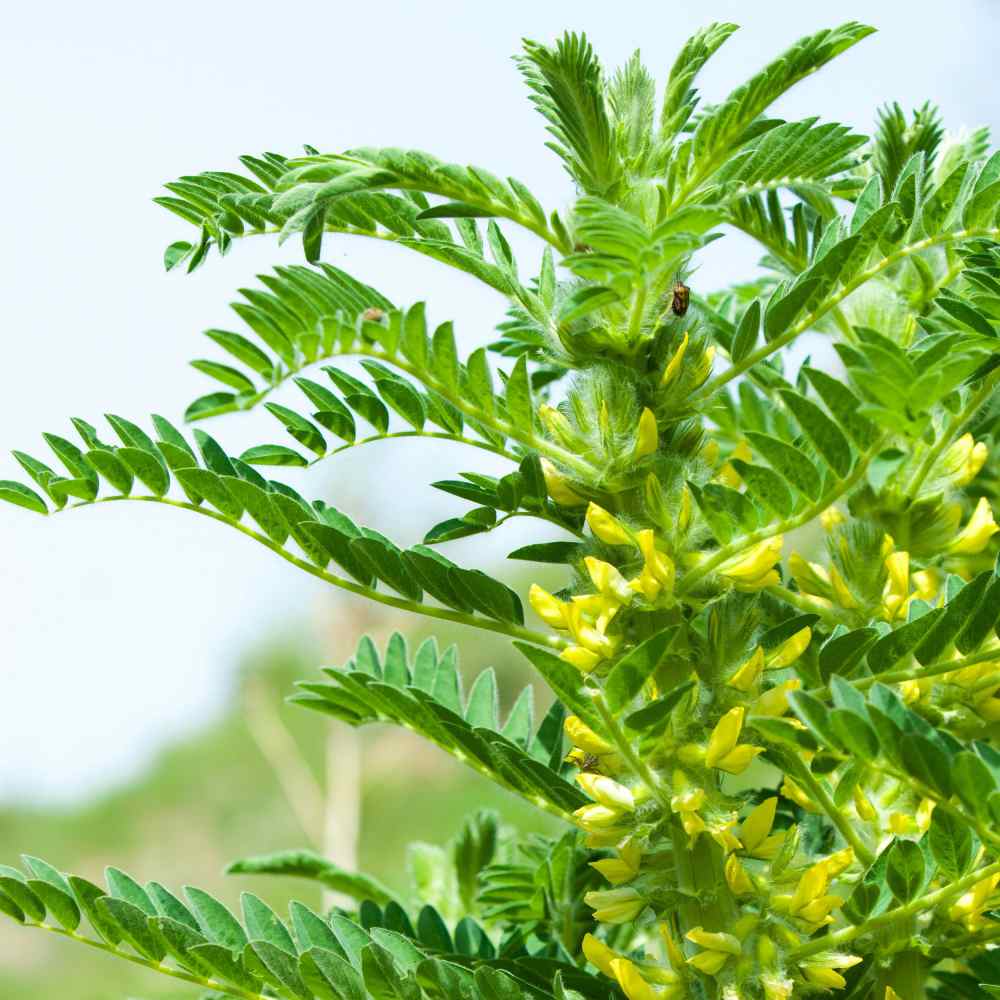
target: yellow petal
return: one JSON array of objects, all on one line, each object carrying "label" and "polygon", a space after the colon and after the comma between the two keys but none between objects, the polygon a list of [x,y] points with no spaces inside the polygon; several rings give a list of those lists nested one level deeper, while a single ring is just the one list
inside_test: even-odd
[{"label": "yellow petal", "polygon": [[728,681],[728,685],[745,693],[750,691],[761,675],[764,665],[764,653],[762,647],[757,646],[750,658],[742,664]]},{"label": "yellow petal", "polygon": [[614,975],[626,996],[631,1000],[658,1000],[658,993],[645,981],[635,964],[623,957],[612,961],[611,965]]},{"label": "yellow petal", "polygon": [[584,674],[588,674],[595,669],[602,659],[598,654],[581,646],[572,646],[560,652],[560,658],[571,664]]},{"label": "yellow petal", "polygon": [[984,550],[989,543],[990,538],[1000,529],[995,522],[991,506],[987,498],[981,497],[966,527],[959,533],[948,547],[948,551],[953,554],[976,554]]},{"label": "yellow petal", "polygon": [[601,804],[616,809],[632,812],[635,808],[634,796],[629,788],[610,778],[594,773],[585,772],[577,775],[576,779],[578,783],[591,797]]},{"label": "yellow petal", "polygon": [[598,735],[577,716],[568,716],[565,721],[564,728],[567,736],[571,744],[586,752],[599,756],[611,753],[613,749],[612,745]]},{"label": "yellow petal", "polygon": [[812,635],[811,628],[805,627],[783,642],[773,654],[768,657],[766,665],[767,669],[781,669],[789,666],[798,660],[808,647],[811,641]]},{"label": "yellow petal", "polygon": [[713,766],[730,774],[740,774],[751,764],[755,757],[764,752],[765,748],[747,744],[742,744],[733,749]]},{"label": "yellow petal", "polygon": [[660,385],[665,386],[675,378],[678,373],[683,362],[683,359],[689,343],[689,334],[685,332],[678,348],[667,365],[661,378]]},{"label": "yellow petal", "polygon": [[688,963],[706,974],[711,975],[717,974],[731,957],[728,953],[720,951],[703,951],[688,959]]},{"label": "yellow petal", "polygon": [[686,934],[687,939],[701,947],[707,949],[726,952],[733,955],[741,955],[742,947],[739,940],[732,934],[721,932],[707,932],[700,927],[696,927]]},{"label": "yellow petal", "polygon": [[606,510],[598,505],[591,502],[588,506],[586,514],[586,522],[595,536],[607,544],[616,545],[631,544],[632,540],[631,536],[617,519]]},{"label": "yellow petal", "polygon": [[543,476],[548,494],[557,505],[571,507],[582,506],[587,501],[573,490],[566,479],[547,458],[541,458]]},{"label": "yellow petal", "polygon": [[629,603],[633,597],[633,593],[625,579],[616,567],[609,563],[598,559],[592,556],[587,556],[584,561],[590,577],[595,587],[603,596],[612,598],[621,603]]},{"label": "yellow petal", "polygon": [[772,796],[760,803],[750,814],[742,824],[740,838],[747,852],[752,853],[762,844],[770,833],[773,826],[778,800],[777,796]]},{"label": "yellow petal", "polygon": [[533,583],[529,590],[529,603],[541,619],[552,628],[566,629],[566,605],[540,586]]},{"label": "yellow petal", "polygon": [[589,962],[610,978],[614,978],[614,972],[611,963],[620,957],[618,953],[613,950],[592,934],[588,933],[584,936],[582,944],[583,953]]},{"label": "yellow petal", "polygon": [[722,716],[714,728],[710,738],[706,752],[706,764],[710,767],[715,767],[718,761],[731,751],[736,745],[743,726],[745,711],[742,706],[737,706]]}]

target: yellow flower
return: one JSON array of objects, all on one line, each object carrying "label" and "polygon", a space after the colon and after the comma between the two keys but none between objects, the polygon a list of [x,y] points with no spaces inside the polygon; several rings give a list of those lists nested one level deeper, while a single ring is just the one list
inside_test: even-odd
[{"label": "yellow flower", "polygon": [[644,558],[644,566],[639,576],[629,582],[629,586],[633,591],[643,594],[649,602],[655,601],[663,590],[668,595],[672,593],[675,580],[675,567],[671,558],[657,549],[655,535],[652,529],[644,529],[636,533],[636,541]]},{"label": "yellow flower", "polygon": [[991,506],[987,498],[981,497],[967,525],[955,538],[948,547],[949,553],[964,555],[977,554],[985,549],[991,537],[1000,529],[996,524]]},{"label": "yellow flower", "polygon": [[529,603],[541,619],[552,628],[566,629],[566,611],[567,605],[537,584],[533,583],[529,590]]},{"label": "yellow flower", "polygon": [[610,962],[614,977],[629,1000],[658,1000],[659,995],[645,980],[634,963],[624,958],[619,958]]},{"label": "yellow flower", "polygon": [[572,815],[582,829],[589,832],[605,830],[617,826],[624,814],[621,810],[603,805],[592,803],[576,809]]},{"label": "yellow flower", "polygon": [[832,531],[841,524],[846,522],[847,518],[840,510],[835,507],[829,507],[820,514],[820,522],[823,528],[828,532]]},{"label": "yellow flower", "polygon": [[858,602],[847,585],[838,569],[832,565],[829,571],[830,584],[835,598],[840,606],[846,609],[853,609],[858,607]]},{"label": "yellow flower", "polygon": [[772,829],[778,801],[776,795],[766,799],[757,806],[744,821],[741,828],[740,839],[747,854],[753,856],[766,842]]},{"label": "yellow flower", "polygon": [[706,974],[713,975],[719,972],[730,958],[741,954],[742,948],[739,940],[732,934],[721,932],[708,932],[697,926],[687,933],[686,937],[704,950],[688,959],[688,963]]},{"label": "yellow flower", "polygon": [[859,818],[866,822],[871,822],[877,818],[878,814],[872,804],[859,785],[855,785],[852,795],[856,811]]},{"label": "yellow flower", "polygon": [[572,646],[567,648],[560,653],[560,658],[571,664],[584,674],[588,674],[598,666],[602,659],[598,654],[581,646]]},{"label": "yellow flower", "polygon": [[795,782],[786,776],[781,787],[781,794],[797,804],[807,811],[818,814],[821,810]]},{"label": "yellow flower", "polygon": [[564,723],[565,732],[571,744],[587,753],[600,756],[612,753],[614,749],[608,742],[598,735],[577,716],[568,716]]},{"label": "yellow flower", "polygon": [[636,445],[634,456],[637,460],[654,453],[657,449],[659,441],[657,422],[652,411],[648,407],[643,410],[639,421]]},{"label": "yellow flower", "polygon": [[811,925],[820,925],[832,922],[831,912],[843,904],[842,897],[827,893],[829,883],[853,863],[854,855],[850,847],[810,866],[801,877],[792,896],[781,895],[772,897],[772,905]]},{"label": "yellow flower", "polygon": [[780,716],[789,710],[788,695],[790,691],[795,690],[801,687],[801,679],[793,678],[767,690],[757,698],[752,707],[754,714],[775,717]]},{"label": "yellow flower", "polygon": [[735,854],[730,854],[726,861],[724,871],[726,881],[733,894],[738,896],[748,894],[754,891],[753,883]]},{"label": "yellow flower", "polygon": [[661,922],[658,926],[659,933],[664,943],[665,950],[669,961],[674,970],[681,970],[685,966],[686,960],[680,946],[673,936],[669,926],[666,922]]},{"label": "yellow flower", "polygon": [[634,593],[618,569],[611,564],[588,555],[584,561],[590,577],[597,591],[604,597],[626,605],[632,600]]},{"label": "yellow flower", "polygon": [[666,366],[660,381],[661,387],[669,384],[677,375],[683,362],[683,359],[689,343],[689,334],[685,332],[678,348]]},{"label": "yellow flower", "polygon": [[759,679],[764,667],[764,653],[762,647],[757,646],[750,658],[742,664],[728,681],[728,685],[744,693],[749,692]]},{"label": "yellow flower", "polygon": [[632,544],[632,538],[630,534],[618,520],[606,510],[598,505],[591,502],[588,506],[586,514],[586,521],[592,532],[596,537],[607,544],[615,545]]},{"label": "yellow flower", "polygon": [[556,468],[551,461],[545,458],[540,459],[547,491],[552,500],[560,506],[575,507],[584,505],[587,501],[573,490],[566,479]]},{"label": "yellow flower", "polygon": [[848,969],[860,963],[862,959],[858,956],[832,953],[826,955],[811,957],[808,962],[800,965],[800,969],[806,980],[814,985],[826,988],[843,989],[846,985],[846,980],[835,970],[842,969]]},{"label": "yellow flower", "polygon": [[975,442],[971,433],[966,433],[950,446],[939,461],[938,468],[943,478],[949,478],[956,487],[963,487],[969,484],[981,470],[988,456],[988,448],[984,442]]},{"label": "yellow flower", "polygon": [[740,590],[757,590],[778,584],[780,579],[774,567],[780,559],[783,545],[783,536],[778,535],[754,545],[746,551],[724,562],[719,569],[720,574],[734,583]]},{"label": "yellow flower", "polygon": [[909,565],[910,559],[908,551],[895,551],[886,557],[884,563],[888,575],[883,594],[882,600],[884,616],[890,620],[905,613],[909,595]]},{"label": "yellow flower", "polygon": [[582,948],[583,952],[588,961],[606,975],[610,977],[615,978],[612,962],[620,958],[619,954],[613,950],[592,934],[588,933],[583,937]]},{"label": "yellow flower", "polygon": [[636,889],[626,887],[607,890],[591,891],[585,894],[584,902],[594,910],[594,919],[600,922],[617,924],[630,922],[645,908],[646,902]]},{"label": "yellow flower", "polygon": [[743,726],[745,711],[743,707],[739,706],[732,709],[721,718],[714,728],[707,747],[705,761],[707,765],[734,774],[741,773],[764,748],[746,744],[738,746],[738,739]]},{"label": "yellow flower", "polygon": [[[569,604],[566,616],[568,630],[577,644],[604,658],[612,656],[619,641],[610,638],[604,634],[604,629],[617,609],[617,605],[608,607],[606,600],[591,601],[586,599],[575,599]],[[597,621],[593,623],[585,616],[589,613],[591,617],[597,611]]]},{"label": "yellow flower", "polygon": [[811,641],[812,635],[811,628],[805,627],[783,642],[774,653],[767,657],[766,669],[773,670],[788,667],[798,660],[808,647]]},{"label": "yellow flower", "polygon": [[634,841],[619,848],[618,853],[619,857],[604,859],[589,863],[592,867],[605,877],[611,884],[616,886],[632,880],[638,874],[641,861],[641,850]]},{"label": "yellow flower", "polygon": [[884,998],[884,1000],[902,1000],[902,999],[891,986],[887,986]]},{"label": "yellow flower", "polygon": [[576,777],[577,782],[590,797],[602,805],[611,808],[631,812],[635,811],[635,802],[634,797],[630,789],[611,778],[588,772],[581,772]]}]

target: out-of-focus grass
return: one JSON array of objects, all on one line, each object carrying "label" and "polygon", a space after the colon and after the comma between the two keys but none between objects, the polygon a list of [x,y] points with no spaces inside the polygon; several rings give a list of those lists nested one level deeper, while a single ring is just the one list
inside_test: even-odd
[{"label": "out-of-focus grass", "polygon": [[[296,680],[316,676],[316,660],[278,646],[253,658],[233,693],[230,712],[185,741],[166,750],[139,780],[76,809],[57,811],[12,807],[0,808],[0,863],[15,864],[21,852],[42,857],[64,870],[99,881],[106,865],[118,866],[143,881],[155,879],[174,889],[188,883],[207,889],[233,907],[244,888],[258,893],[280,910],[293,897],[318,907],[320,894],[308,883],[295,880],[223,877],[222,868],[236,857],[307,845],[304,834],[290,809],[279,783],[250,734],[244,720],[240,690],[249,677],[264,685],[313,773],[322,780],[324,748],[329,726],[341,724],[281,702]],[[455,833],[464,815],[478,807],[499,807],[506,822],[525,830],[547,828],[543,816],[409,733],[384,726],[363,729],[364,767],[359,867],[400,890],[406,887],[406,845],[415,839],[442,844]],[[0,924],[0,996],[5,1000],[34,1000],[56,996],[68,1000],[110,1000],[197,997],[200,991],[36,930],[22,930],[6,918]],[[497,666],[507,706],[528,675],[506,645],[464,632],[460,645],[466,677],[491,663]],[[340,622],[337,633],[357,637],[355,622]],[[444,643],[460,636],[438,631]]]}]

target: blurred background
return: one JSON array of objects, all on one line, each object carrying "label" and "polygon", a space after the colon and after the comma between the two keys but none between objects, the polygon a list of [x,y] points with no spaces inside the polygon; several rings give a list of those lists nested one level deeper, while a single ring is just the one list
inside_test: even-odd
[{"label": "blurred background", "polygon": [[[547,41],[566,28],[586,31],[610,69],[640,46],[647,65],[663,79],[683,39],[708,20],[742,23],[699,81],[707,101],[717,100],[797,37],[840,19],[868,20],[881,31],[781,100],[774,112],[790,119],[815,114],[869,131],[878,103],[897,99],[908,111],[931,96],[951,129],[1000,124],[993,77],[1000,13],[996,0],[953,0],[946,8],[910,2],[841,0],[835,11],[793,2],[601,3],[582,0],[352,4],[176,1],[169,5],[54,2],[8,10],[0,43],[5,231],[0,257],[4,319],[0,446],[35,451],[41,430],[66,434],[70,415],[96,422],[105,410],[141,421],[156,411],[179,423],[185,404],[212,387],[186,363],[204,352],[200,330],[234,324],[227,304],[258,272],[300,257],[300,245],[249,239],[191,276],[163,273],[162,250],[188,228],[151,202],[166,180],[205,169],[238,169],[237,155],[273,150],[293,155],[306,142],[326,151],[364,145],[410,146],[525,180],[547,207],[564,207],[572,195],[510,59],[523,35]],[[422,622],[380,614],[306,576],[234,532],[170,509],[140,504],[92,508],[49,520],[1,507],[0,864],[29,852],[94,879],[108,863],[173,886],[191,881],[233,901],[248,880],[222,879],[220,870],[232,857],[308,845],[350,851],[357,746],[321,719],[282,704],[295,679],[315,676],[318,664],[346,661],[365,630],[382,640],[398,627],[415,642],[427,632]],[[406,881],[406,840],[447,841],[469,807],[502,803],[507,820],[528,829],[537,819],[438,752],[396,731],[370,732],[361,741],[359,864],[397,887]],[[493,472],[489,456],[456,454],[453,446],[389,442],[338,457],[290,481],[308,497],[322,497],[407,546],[464,505],[428,485],[459,470]],[[396,247],[332,237],[324,255],[402,305],[426,299],[432,323],[453,319],[466,352],[489,339],[503,302],[474,282]],[[111,960],[0,926],[0,996],[10,1000],[55,996],[81,1000],[192,995]],[[527,675],[502,644],[456,630],[434,630],[444,644],[458,640],[466,670],[497,666],[508,696]],[[694,280],[705,291],[747,273],[757,254],[729,235],[712,246]],[[265,412],[226,417],[208,429],[232,452],[284,434]],[[448,544],[456,561],[493,562],[531,538],[514,522],[495,537]],[[308,886],[264,884],[278,903],[293,891],[310,903]],[[530,270],[538,249],[517,240],[523,270]],[[0,457],[0,478],[18,477],[14,459]],[[331,828],[330,802],[345,812]]]}]

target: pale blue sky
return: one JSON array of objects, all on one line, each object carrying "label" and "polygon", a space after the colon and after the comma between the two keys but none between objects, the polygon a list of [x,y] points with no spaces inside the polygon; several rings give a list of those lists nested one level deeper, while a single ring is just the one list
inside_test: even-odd
[{"label": "pale blue sky", "polygon": [[[721,96],[789,42],[836,19],[868,20],[882,30],[780,102],[777,111],[788,118],[816,114],[868,130],[878,103],[895,98],[909,108],[932,96],[942,106],[949,126],[999,124],[994,79],[1000,8],[991,0],[955,0],[947,6],[905,2],[612,3],[568,2],[282,3],[175,0],[171,5],[55,2],[9,9],[0,46],[5,154],[0,162],[6,237],[0,250],[5,382],[0,398],[0,447],[37,451],[40,430],[66,432],[70,414],[96,420],[105,409],[141,420],[152,410],[176,418],[207,381],[185,365],[202,352],[200,329],[234,325],[225,303],[260,271],[299,252],[254,239],[190,277],[162,273],[161,249],[186,229],[149,201],[164,181],[183,173],[235,167],[237,154],[271,149],[291,153],[306,142],[330,150],[365,144],[411,146],[522,178],[553,208],[569,200],[566,185],[509,58],[523,35],[549,40],[564,27],[586,30],[611,67],[637,47],[661,79],[686,35],[709,19],[743,23],[701,81],[709,100]],[[0,620],[4,624],[0,700],[0,798],[68,799],[120,779],[169,739],[217,708],[240,653],[259,635],[296,621],[313,630],[325,589],[235,533],[167,509],[135,504],[95,508],[48,520],[0,507]],[[307,478],[304,491],[345,507],[411,544],[435,515],[460,509],[423,484],[455,470],[456,453],[383,446],[346,457]],[[498,301],[472,284],[392,248],[330,239],[325,254],[404,304],[427,298],[433,320],[455,319],[466,346],[481,342],[498,316]],[[268,418],[252,415],[217,422],[212,430],[234,452],[261,439],[282,440]],[[699,277],[712,284],[745,265],[745,247],[726,239]],[[375,503],[365,502],[365,481],[382,475],[396,482],[410,473],[415,486]],[[14,460],[0,456],[0,479],[18,474]],[[491,547],[498,554],[515,544],[509,534]],[[482,467],[462,456],[459,468]]]}]

